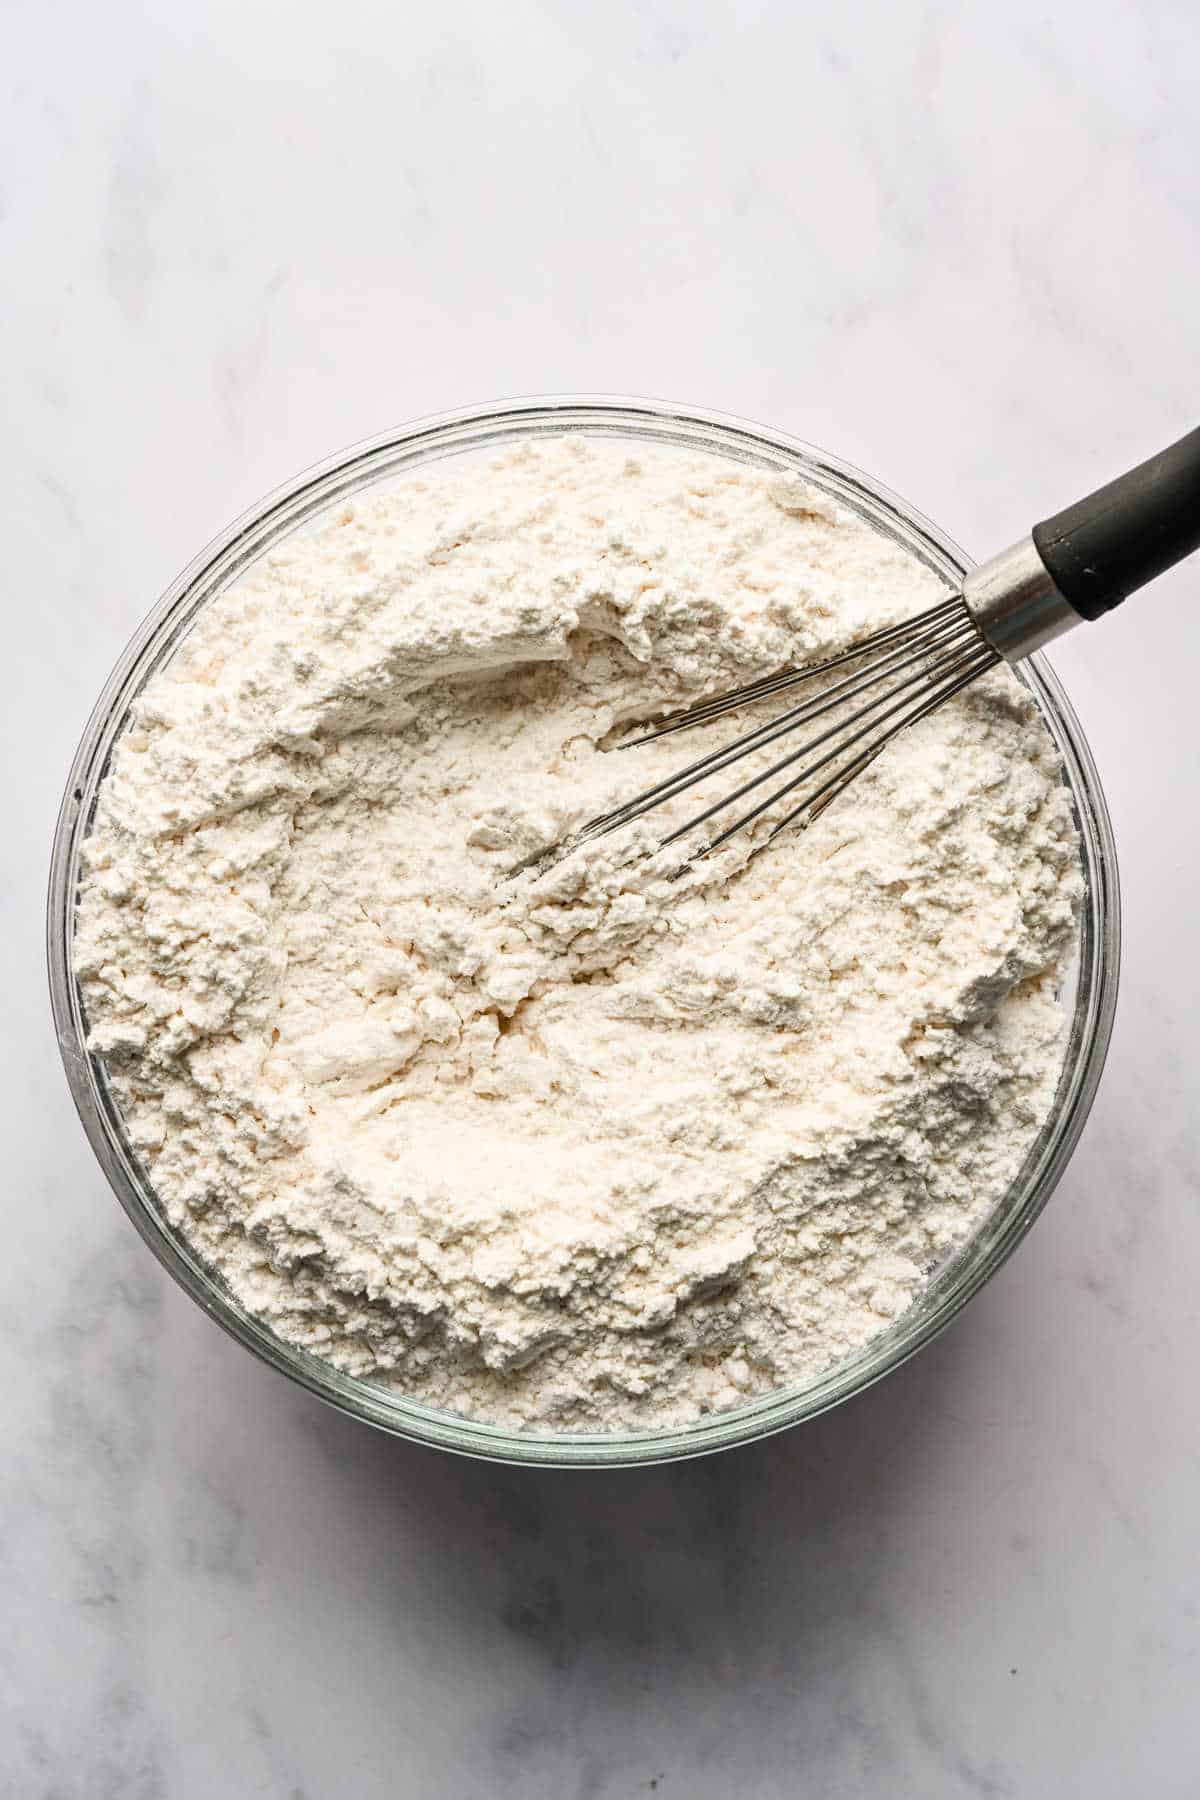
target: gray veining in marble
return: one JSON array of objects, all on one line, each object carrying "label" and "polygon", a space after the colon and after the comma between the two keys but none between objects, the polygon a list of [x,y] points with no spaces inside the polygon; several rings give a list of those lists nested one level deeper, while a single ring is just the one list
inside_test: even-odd
[{"label": "gray veining in marble", "polygon": [[774,0],[444,2],[432,6],[70,3],[7,9],[0,175],[9,694],[2,714],[5,1229],[0,1249],[0,1795],[18,1800],[724,1799],[725,1795],[1024,1800],[1198,1792],[1200,1167],[1194,1093],[1200,1048],[1195,568],[1055,654],[1104,772],[1122,852],[1127,916],[1125,987],[1109,1070],[1089,1131],[1052,1206],[1012,1263],[938,1344],[870,1395],[817,1424],[736,1455],[647,1473],[564,1475],[493,1470],[384,1441],[293,1390],[216,1331],[154,1264],[116,1208],[75,1124],[49,1029],[41,960],[41,904],[51,823],[72,746],[109,666],[150,601],[208,537],[270,486],[335,447],[422,413],[510,393],[569,389],[655,393],[764,418],[871,468],[980,553],[1196,421],[1200,28],[1190,0],[791,7]]}]

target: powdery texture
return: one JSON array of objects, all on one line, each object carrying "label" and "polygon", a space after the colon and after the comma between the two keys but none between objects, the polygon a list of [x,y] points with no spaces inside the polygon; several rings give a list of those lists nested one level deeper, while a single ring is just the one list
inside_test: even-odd
[{"label": "powdery texture", "polygon": [[619,757],[602,748],[619,723],[827,652],[940,596],[937,578],[880,535],[799,481],[666,451],[635,460],[579,440],[560,440],[400,486],[291,541],[205,612],[169,666],[150,683],[115,754],[86,851],[75,944],[92,1034],[164,1209],[244,1302],[291,1342],[437,1406],[529,1428],[606,1430],[676,1424],[823,1370],[892,1322],[1007,1186],[1050,1106],[1063,1051],[1057,984],[1072,943],[1081,880],[1070,809],[1053,748],[1023,688],[1001,671],[902,737],[808,833],[787,836],[747,866],[746,844],[674,880],[679,854],[647,854],[671,814],[579,851],[538,879],[500,880],[506,868],[695,755],[695,737]]}]

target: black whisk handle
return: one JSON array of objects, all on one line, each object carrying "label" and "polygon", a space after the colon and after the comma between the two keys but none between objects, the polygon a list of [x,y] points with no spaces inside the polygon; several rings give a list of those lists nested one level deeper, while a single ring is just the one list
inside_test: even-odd
[{"label": "black whisk handle", "polygon": [[1198,427],[1164,450],[1032,529],[1033,542],[1059,591],[1084,619],[1095,620],[1127,596],[1200,547],[1200,431]]}]

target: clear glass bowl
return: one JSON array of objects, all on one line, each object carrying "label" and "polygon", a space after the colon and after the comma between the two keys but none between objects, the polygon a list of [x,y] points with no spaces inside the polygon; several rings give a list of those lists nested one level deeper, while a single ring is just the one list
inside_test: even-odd
[{"label": "clear glass bowl", "polygon": [[877,1381],[933,1338],[1003,1263],[1044,1206],[1073,1151],[1097,1089],[1113,1021],[1119,970],[1119,893],[1112,831],[1098,776],[1078,721],[1059,683],[1039,656],[1020,669],[1060,750],[1078,821],[1086,886],[1077,953],[1063,996],[1071,1021],[1065,1061],[1052,1112],[1007,1193],[962,1246],[935,1273],[912,1307],[858,1353],[810,1381],[679,1428],[614,1434],[521,1433],[432,1409],[379,1385],[345,1375],[320,1359],[285,1342],[244,1308],[166,1219],[128,1138],[101,1065],[86,1049],[86,1022],[71,962],[79,848],[88,831],[100,783],[135,696],[171,655],[201,609],[285,536],[309,526],[332,505],[442,459],[478,454],[515,441],[565,432],[714,453],[762,468],[795,472],[836,497],[956,586],[971,564],[951,540],[878,483],[817,448],[736,419],[643,400],[570,396],[505,403],[421,421],[337,455],[276,491],[220,535],[172,584],[126,648],[91,715],[71,770],[54,840],[48,906],[48,955],[54,1021],[74,1101],[99,1162],[126,1212],[163,1265],[219,1324],[267,1363],[342,1410],[394,1434],[455,1451],[518,1464],[591,1466],[651,1463],[732,1447],[813,1417]]}]

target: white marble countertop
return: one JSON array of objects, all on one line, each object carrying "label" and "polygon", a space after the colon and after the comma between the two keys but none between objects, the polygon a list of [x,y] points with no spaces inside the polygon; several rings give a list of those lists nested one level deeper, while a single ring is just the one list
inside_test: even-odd
[{"label": "white marble countertop", "polygon": [[600,1476],[503,1471],[395,1444],[332,1413],[253,1361],[171,1285],[120,1214],[75,1122],[48,1023],[40,923],[48,841],[67,761],[97,689],[138,618],[192,552],[263,491],[329,450],[415,415],[506,394],[569,389],[657,394],[755,416],[836,450],[888,481],[980,553],[1196,422],[1200,34],[1187,0],[981,7],[863,4],[828,13],[766,2],[449,0],[430,6],[76,3],[9,14],[2,199],[11,694],[3,712],[6,1212],[0,1257],[0,1793],[24,1800],[295,1800],[820,1797],[1192,1796],[1198,1791],[1200,1180],[1195,1094],[1200,1048],[1196,706],[1198,568],[1055,654],[1103,769],[1120,844],[1127,911],[1124,989],[1109,1067],[1086,1137],[1050,1208],[1015,1258],[940,1343],[856,1404],[757,1448],[690,1465]]}]

